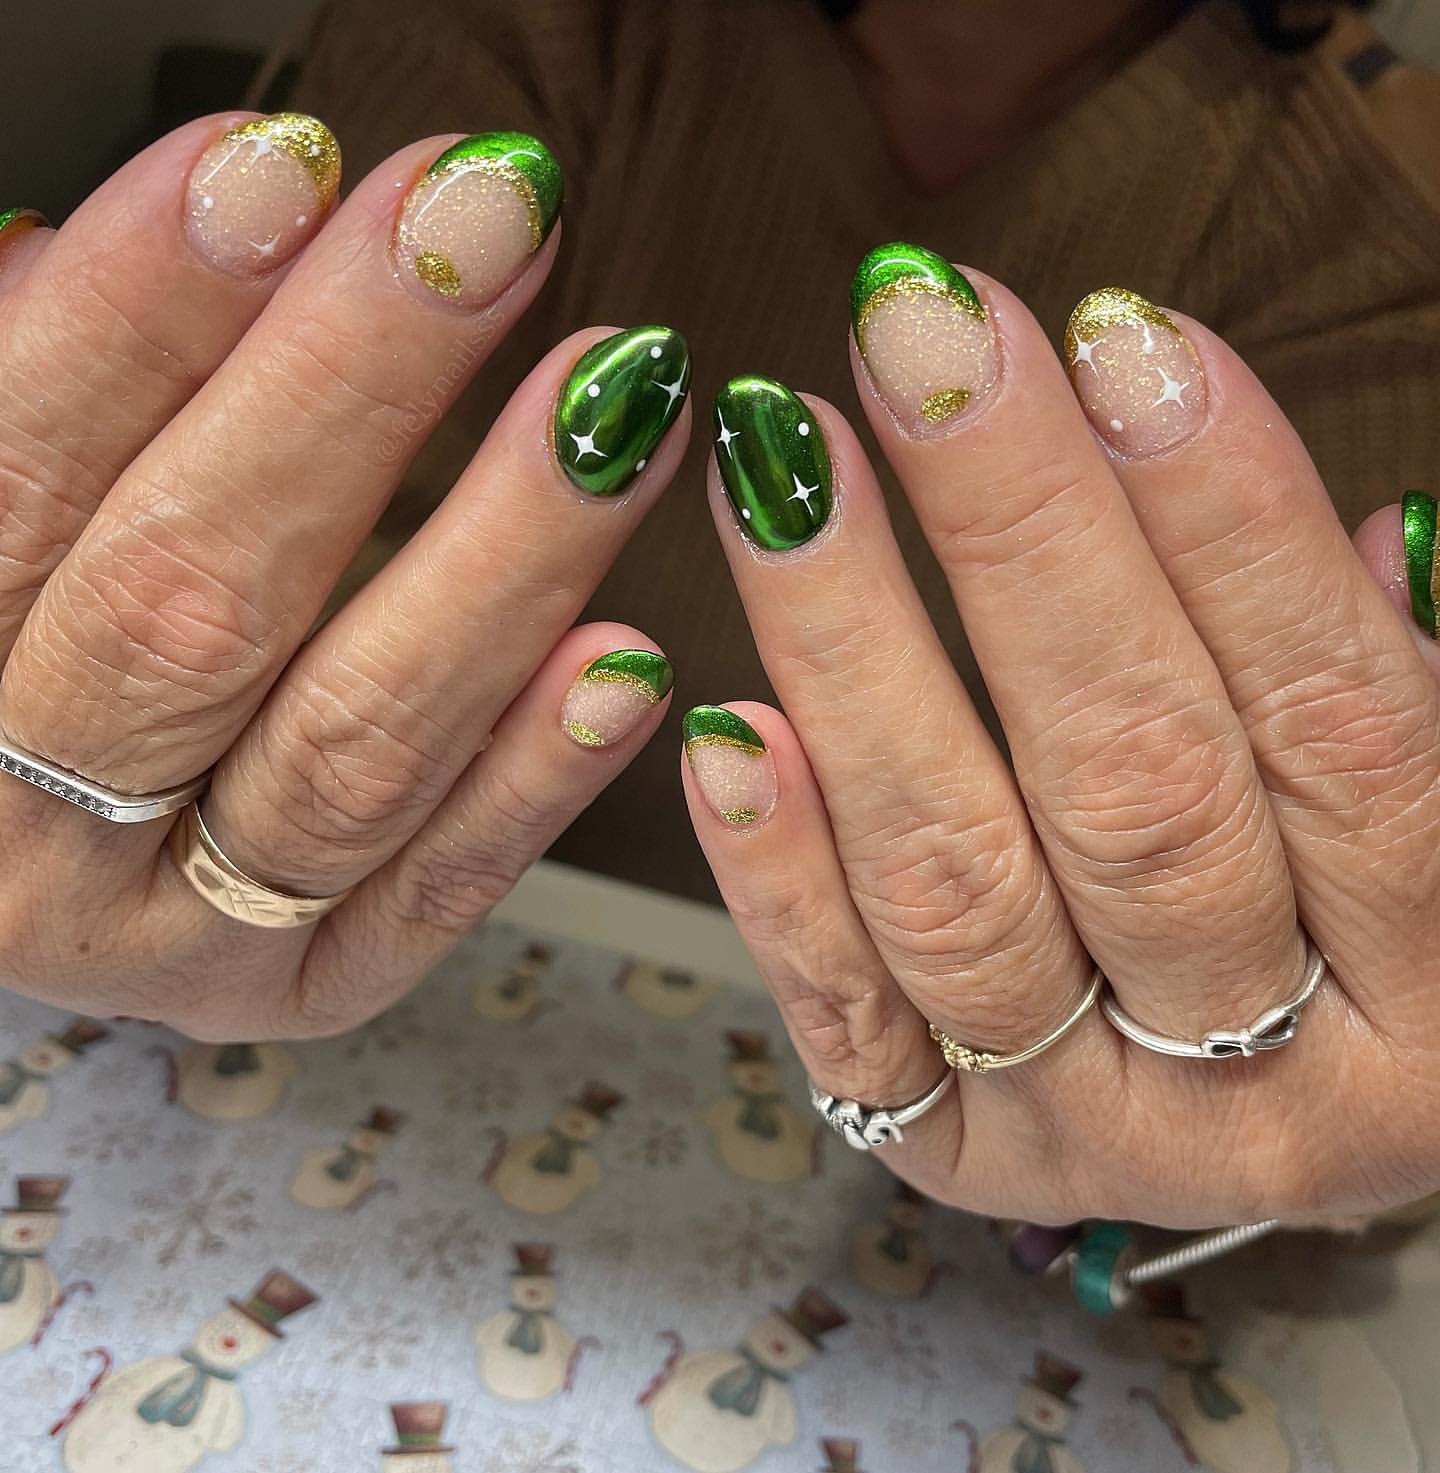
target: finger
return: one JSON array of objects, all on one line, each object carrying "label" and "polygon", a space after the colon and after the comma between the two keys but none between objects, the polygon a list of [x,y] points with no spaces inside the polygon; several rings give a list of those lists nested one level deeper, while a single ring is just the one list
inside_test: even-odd
[{"label": "finger", "polygon": [[939,258],[912,247],[881,247],[857,273],[857,379],[865,409],[943,567],[1009,742],[1021,788],[1070,915],[1126,1008],[1147,1026],[1191,1038],[1250,1020],[1300,975],[1304,958],[1284,850],[1245,736],[1209,653],[1187,621],[1039,326],[1014,295],[987,278],[968,279]]},{"label": "finger", "polygon": [[[1088,341],[1088,362],[1071,369],[1077,390],[1160,565],[1219,669],[1251,745],[1282,834],[1303,917],[1341,980],[1367,1011],[1395,1004],[1398,979],[1403,1001],[1426,1013],[1429,990],[1421,981],[1440,941],[1440,921],[1415,915],[1424,887],[1395,886],[1397,856],[1433,853],[1440,842],[1440,693],[1416,650],[1416,642],[1356,553],[1299,439],[1253,374],[1221,340],[1191,319],[1170,316],[1131,294],[1103,291],[1078,306],[1066,342]],[[1189,386],[1166,402],[1158,383],[1183,379]],[[1276,999],[1288,995],[1277,977]]]},{"label": "finger", "polygon": [[1387,506],[1372,514],[1356,530],[1353,541],[1357,554],[1384,594],[1388,603],[1409,622],[1407,627],[1431,673],[1440,679],[1440,647],[1435,610],[1440,603],[1435,586],[1440,583],[1440,553],[1435,534],[1434,498],[1424,492],[1406,492],[1403,505]]},{"label": "finger", "polygon": [[[652,703],[630,703],[622,720],[609,705],[609,739],[599,746],[574,740],[566,724],[575,707],[577,674],[615,650],[646,651],[665,664],[659,650],[640,632],[617,624],[593,624],[567,633],[498,723],[492,744],[467,767],[430,820],[385,866],[365,880],[348,901],[321,922],[305,956],[298,982],[273,1021],[278,1037],[338,1032],[385,1008],[442,959],[492,909],[552,841],[634,757],[653,734],[668,708],[668,693]],[[582,694],[592,716],[596,709],[589,692]]]},{"label": "finger", "polygon": [[0,297],[13,290],[38,259],[55,234],[39,211],[22,207],[0,209]]},{"label": "finger", "polygon": [[824,796],[836,847],[861,917],[890,973],[927,1019],[968,1043],[1008,1053],[1049,1034],[1082,997],[1092,969],[1060,903],[1011,775],[948,659],[910,579],[863,450],[839,414],[819,401],[802,401],[770,379],[733,379],[717,397],[712,502],[719,534],[767,671],[801,740]]},{"label": "finger", "polygon": [[[0,657],[8,650],[35,596],[125,467],[206,380],[270,299],[283,266],[322,226],[339,185],[339,147],[318,121],[289,113],[267,118],[228,113],[199,120],[171,133],[133,159],[84,202],[58,233],[26,228],[24,217],[0,233],[0,268],[7,291],[0,323]],[[24,280],[11,280],[12,260]]]},{"label": "finger", "polygon": [[[447,500],[398,555],[297,653],[254,720],[216,768],[205,807],[206,822],[227,855],[249,874],[288,893],[335,894],[377,868],[415,832],[478,750],[493,725],[585,605],[604,573],[679,465],[688,439],[688,354],[682,337],[662,327],[644,327],[622,333],[590,328],[554,348],[520,387]],[[574,416],[605,452],[583,455],[577,475],[610,475],[628,495],[604,498],[579,489],[566,468]],[[607,725],[628,713],[639,687],[616,679],[616,712],[577,712],[574,725],[603,742]],[[678,386],[674,397],[660,391],[655,380]]]},{"label": "finger", "polygon": [[0,682],[4,724],[13,740],[108,785],[139,792],[166,787],[208,768],[235,739],[302,638],[431,424],[538,290],[553,256],[554,237],[536,250],[542,230],[491,193],[455,205],[442,243],[458,257],[462,228],[494,279],[502,261],[517,278],[488,309],[399,278],[390,240],[408,211],[400,187],[428,204],[442,159],[425,172],[441,146],[432,140],[404,150],[364,180],[293,269],[260,321],[187,407],[147,447],[118,482],[35,604]]}]

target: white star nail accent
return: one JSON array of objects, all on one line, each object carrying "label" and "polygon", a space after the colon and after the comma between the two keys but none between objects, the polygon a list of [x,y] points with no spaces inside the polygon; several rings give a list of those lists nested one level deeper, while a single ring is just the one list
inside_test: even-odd
[{"label": "white star nail accent", "polygon": [[1077,338],[1073,358],[1072,366],[1078,366],[1082,363],[1091,367],[1092,372],[1099,372],[1093,358],[1093,348],[1098,345],[1099,339],[1088,341],[1082,340]]},{"label": "white star nail accent", "polygon": [[271,139],[267,136],[257,134],[251,135],[248,140],[252,145],[252,154],[250,162],[252,164],[261,157],[273,153],[273,145]]},{"label": "white star nail accent", "polygon": [[810,504],[809,498],[819,490],[818,482],[816,486],[806,486],[792,471],[792,481],[796,490],[786,501],[802,501],[806,508],[807,514],[813,515],[813,509]]},{"label": "white star nail accent", "polygon": [[673,407],[675,403],[685,392],[683,384],[684,377],[683,370],[674,382],[667,384],[657,380],[652,380],[653,384],[667,393],[669,400],[667,408]]},{"label": "white star nail accent", "polygon": [[270,257],[274,256],[279,239],[278,234],[266,242],[262,243],[247,239],[247,244],[251,245],[262,257]]},{"label": "white star nail accent", "polygon": [[717,415],[720,425],[720,432],[717,438],[717,443],[724,447],[733,459],[733,451],[731,447],[731,441],[739,436],[739,432],[732,431],[726,426],[721,413],[717,409]]},{"label": "white star nail accent", "polygon": [[1151,407],[1156,407],[1167,402],[1173,402],[1184,408],[1183,392],[1190,386],[1188,381],[1181,383],[1171,378],[1164,369],[1159,369],[1163,386],[1160,397],[1156,399]]},{"label": "white star nail accent", "polygon": [[607,454],[598,450],[594,443],[594,431],[582,436],[569,432],[570,438],[575,442],[576,458],[577,463],[585,454],[593,454],[600,458],[609,458]]}]

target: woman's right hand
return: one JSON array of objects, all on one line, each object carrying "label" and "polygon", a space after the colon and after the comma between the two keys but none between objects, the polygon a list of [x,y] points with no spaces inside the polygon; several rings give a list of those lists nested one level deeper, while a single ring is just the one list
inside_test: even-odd
[{"label": "woman's right hand", "polygon": [[[215,771],[201,808],[214,840],[247,875],[290,895],[353,894],[315,924],[268,930],[223,914],[199,896],[170,857],[166,820],[116,825],[18,779],[0,775],[0,973],[6,985],[66,1009],[158,1019],[211,1041],[322,1034],[351,1027],[388,1005],[451,948],[654,732],[669,690],[669,666],[640,633],[615,625],[569,628],[628,535],[677,468],[689,431],[686,345],[668,329],[584,330],[550,352],[519,388],[447,499],[385,570],[309,639],[306,634],[427,433],[541,287],[558,246],[559,170],[543,145],[519,133],[424,140],[386,160],[331,214],[340,165],[334,137],[307,117],[201,119],[162,139],[106,182],[57,233],[21,213],[0,234],[0,739],[127,795],[155,792]],[[641,652],[586,676],[596,658],[624,648]]]}]

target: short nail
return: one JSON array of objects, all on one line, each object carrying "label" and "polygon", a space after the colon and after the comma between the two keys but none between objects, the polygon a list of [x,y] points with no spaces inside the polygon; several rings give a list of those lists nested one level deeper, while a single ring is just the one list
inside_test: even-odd
[{"label": "short nail", "polygon": [[270,272],[294,256],[318,229],[337,192],[341,169],[339,142],[322,122],[300,113],[278,113],[234,127],[208,148],[191,172],[187,190],[188,233],[198,253],[219,270],[238,276],[258,276]]},{"label": "short nail", "polygon": [[832,468],[821,430],[808,406],[782,383],[752,374],[731,379],[718,394],[714,403],[715,453],[722,482],[747,537],[766,550],[788,550],[807,542],[826,522],[832,505]]},{"label": "short nail", "polygon": [[663,326],[643,326],[613,335],[592,346],[579,359],[558,395],[554,416],[554,443],[557,457],[568,478],[580,489],[595,496],[616,496],[625,490],[648,462],[648,458],[680,412],[690,384],[689,352],[682,336]]},{"label": "short nail", "polygon": [[562,724],[570,737],[584,747],[602,747],[622,739],[669,691],[673,683],[673,670],[666,657],[647,650],[626,649],[606,653],[586,666],[568,692],[561,713]]},{"label": "short nail", "polygon": [[46,226],[48,222],[40,212],[30,208],[17,207],[0,210],[0,237],[8,233],[13,235],[29,229]]},{"label": "short nail", "polygon": [[476,309],[494,300],[548,236],[563,200],[563,180],[559,164],[543,142],[518,132],[491,132],[467,137],[440,155],[408,194],[397,225],[395,248],[402,274],[426,297],[436,297],[465,309]]},{"label": "short nail", "polygon": [[874,384],[901,420],[940,426],[953,420],[990,390],[998,375],[998,352],[989,314],[968,279],[945,259],[922,247],[901,241],[878,246],[861,261],[851,284],[851,315],[856,341]]},{"label": "short nail", "polygon": [[691,709],[684,718],[682,731],[688,763],[707,802],[723,820],[737,827],[762,823],[773,810],[778,790],[773,760],[759,734],[743,719],[722,707],[702,706]]},{"label": "short nail", "polygon": [[1413,616],[1423,631],[1432,637],[1440,636],[1440,625],[1437,621],[1437,607],[1440,603],[1440,545],[1437,541],[1437,499],[1419,491],[1408,491],[1402,500],[1402,520],[1407,576]]},{"label": "short nail", "polygon": [[1075,392],[1097,432],[1120,454],[1140,458],[1156,455],[1192,435],[1204,421],[1208,395],[1203,370],[1191,345],[1169,316],[1137,293],[1107,287],[1086,297],[1074,310],[1065,333],[1064,350]]}]

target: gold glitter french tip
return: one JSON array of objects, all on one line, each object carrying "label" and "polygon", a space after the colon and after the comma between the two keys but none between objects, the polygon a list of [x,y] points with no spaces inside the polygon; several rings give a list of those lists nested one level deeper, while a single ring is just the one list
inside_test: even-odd
[{"label": "gold glitter french tip", "polygon": [[315,118],[295,113],[279,113],[247,122],[228,131],[206,150],[190,174],[186,199],[188,231],[193,247],[204,260],[226,274],[244,277],[264,276],[295,256],[318,230],[338,193],[341,165],[339,144],[329,129]]},{"label": "gold glitter french tip", "polygon": [[1205,375],[1195,351],[1176,323],[1162,310],[1137,293],[1118,288],[1107,288],[1091,293],[1074,309],[1065,333],[1064,352],[1075,393],[1097,433],[1120,455],[1137,459],[1157,455],[1192,436],[1204,422],[1208,405]]},{"label": "gold glitter french tip", "polygon": [[773,812],[778,794],[774,760],[757,731],[737,714],[716,705],[693,707],[683,719],[682,733],[687,760],[707,805],[726,823],[741,828],[762,824]]},{"label": "gold glitter french tip", "polygon": [[492,132],[468,136],[440,155],[408,194],[396,226],[394,250],[400,275],[422,296],[471,311],[490,304],[511,281],[552,230],[563,200],[563,177],[553,153],[539,140],[522,132]]},{"label": "gold glitter french tip", "polygon": [[603,747],[621,740],[667,695],[673,684],[673,670],[667,658],[650,650],[625,649],[608,652],[586,665],[568,691],[561,712],[562,727],[575,742],[586,747]]},{"label": "gold glitter french tip", "polygon": [[999,353],[989,313],[969,280],[943,257],[919,245],[892,241],[871,250],[858,266],[851,285],[851,318],[857,344],[874,384],[901,421],[916,427],[948,426],[991,389],[999,373]]}]

